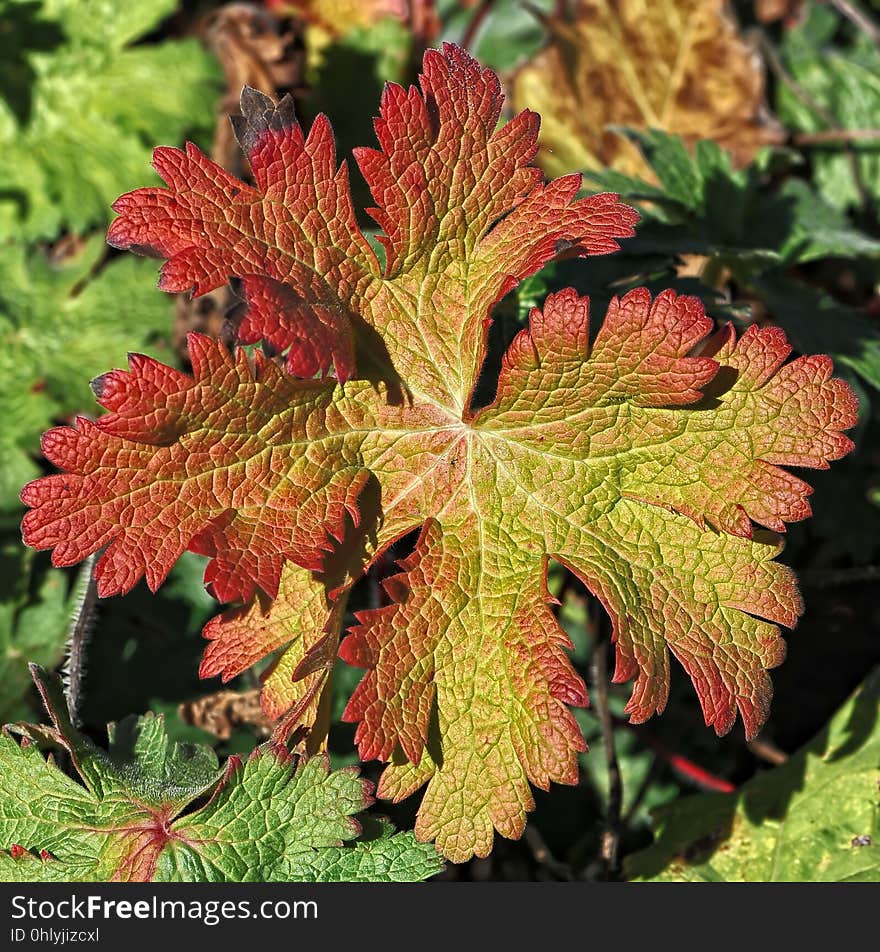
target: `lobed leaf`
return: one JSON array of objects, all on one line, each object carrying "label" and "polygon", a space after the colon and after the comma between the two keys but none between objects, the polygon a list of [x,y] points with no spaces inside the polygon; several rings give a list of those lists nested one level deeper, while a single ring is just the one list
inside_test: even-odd
[{"label": "lobed leaf", "polygon": [[[536,151],[538,116],[526,111],[496,131],[503,101],[497,77],[448,44],[443,52],[427,51],[420,90],[387,85],[376,127],[381,150],[359,149],[355,156],[378,206],[370,212],[385,232],[385,273],[356,222],[350,198],[346,165],[337,168],[330,123],[320,115],[306,138],[296,121],[289,99],[277,106],[254,90],[245,91],[236,131],[254,173],[256,188],[245,186],[196,150],[157,149],[154,164],[171,188],[138,190],[118,200],[108,240],[120,248],[152,249],[167,259],[159,286],[166,290],[205,293],[235,275],[243,279],[250,309],[242,330],[245,341],[266,334],[266,321],[273,323],[272,345],[288,352],[288,367],[295,373],[301,356],[301,341],[322,327],[338,379],[345,381],[353,370],[346,358],[352,337],[361,330],[367,355],[387,371],[388,363],[410,390],[463,410],[484,352],[484,324],[491,306],[516,284],[559,253],[587,255],[617,250],[617,238],[631,235],[636,215],[611,194],[575,199],[581,178],[570,175],[545,186],[531,161]],[[285,305],[266,314],[263,297],[253,289],[266,287],[286,294]],[[417,311],[419,335],[408,333]]]},{"label": "lobed leaf", "polygon": [[[417,844],[411,834],[395,834],[387,823],[360,840],[361,826],[353,816],[370,804],[369,787],[352,768],[331,772],[326,757],[316,757],[300,764],[280,746],[259,747],[244,765],[234,756],[221,772],[211,748],[169,742],[162,717],[129,718],[110,728],[110,750],[103,751],[74,729],[67,715],[60,682],[34,666],[33,673],[53,721],[51,729],[17,724],[12,728],[26,736],[20,746],[7,731],[0,735],[0,850],[0,879],[22,881],[415,881],[439,872],[443,865],[432,846]],[[67,749],[85,786],[80,785],[44,759],[34,742],[48,741]],[[203,806],[190,808],[203,794],[210,797]]]},{"label": "lobed leaf", "polygon": [[[208,291],[232,276],[241,278],[250,307],[242,333],[268,338],[287,364],[191,336],[192,377],[135,354],[127,372],[113,370],[94,383],[106,415],[46,434],[43,452],[63,471],[26,486],[25,540],[68,565],[106,546],[97,570],[101,595],[128,590],[143,574],[154,589],[187,547],[210,556],[206,579],[221,600],[257,600],[211,623],[204,672],[232,676],[265,653],[286,648],[267,680],[266,707],[277,716],[290,703],[281,731],[313,721],[316,699],[339,635],[346,593],[367,565],[408,532],[421,529],[415,550],[386,585],[391,604],[362,613],[339,653],[368,672],[346,707],[363,757],[389,760],[378,793],[398,800],[427,783],[415,830],[455,861],[489,853],[495,831],[517,837],[533,804],[530,784],[575,783],[583,738],[568,707],[587,703],[585,687],[565,655],[570,645],[550,608],[545,576],[551,559],[569,568],[602,600],[613,620],[618,682],[636,678],[627,712],[636,723],[664,709],[672,653],[696,686],[707,724],[729,731],[739,710],[750,737],[766,718],[771,689],[767,672],[784,657],[778,625],[793,625],[802,608],[792,572],[774,561],[784,523],[808,517],[810,487],[783,465],[825,467],[853,446],[842,433],[856,422],[856,399],[823,356],[795,359],[779,329],[753,327],[738,340],[729,326],[715,333],[698,299],[639,289],[613,301],[591,344],[589,301],[570,290],[549,296],[505,354],[494,403],[472,408],[493,303],[555,256],[608,252],[630,231],[636,215],[608,194],[577,200],[578,176],[543,184],[533,165],[538,119],[529,112],[496,129],[502,103],[497,79],[457,48],[427,52],[421,90],[387,87],[376,128],[381,150],[358,150],[358,162],[372,189],[386,253],[382,270],[355,220],[344,167],[337,169],[326,119],[304,136],[288,107],[247,92],[237,130],[254,172],[256,187],[236,181],[196,151],[158,150],[157,161],[171,188],[139,190],[119,200],[111,241],[168,257],[161,278],[166,290]],[[317,339],[325,361],[309,364],[308,345]]]}]

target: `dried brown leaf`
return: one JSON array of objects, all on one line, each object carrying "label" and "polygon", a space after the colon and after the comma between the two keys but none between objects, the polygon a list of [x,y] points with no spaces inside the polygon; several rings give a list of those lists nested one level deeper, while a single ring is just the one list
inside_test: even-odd
[{"label": "dried brown leaf", "polygon": [[801,15],[804,5],[804,0],[755,0],[755,14],[758,20],[765,23],[769,23],[784,19],[788,23],[796,19]]},{"label": "dried brown leaf", "polygon": [[256,727],[261,735],[268,736],[270,723],[263,712],[260,703],[260,688],[247,691],[222,690],[181,704],[178,709],[181,717],[187,724],[200,728],[212,734],[221,740],[228,740],[237,727]]},{"label": "dried brown leaf", "polygon": [[304,47],[300,37],[293,28],[286,26],[271,12],[249,3],[229,3],[219,8],[207,19],[204,30],[204,42],[219,60],[226,80],[227,90],[219,105],[220,118],[217,124],[211,157],[230,172],[242,175],[241,156],[226,115],[237,112],[242,89],[250,86],[277,100],[289,92],[296,94],[301,91],[305,70]]},{"label": "dried brown leaf", "polygon": [[760,146],[780,140],[780,130],[764,108],[764,71],[758,55],[744,42],[732,18],[726,0],[577,0],[567,16],[545,19],[552,41],[513,76],[512,87],[516,109],[531,108],[543,115],[539,159],[547,174],[556,175],[561,169],[613,167],[627,174],[651,178],[650,172],[637,146],[608,126],[659,129],[682,136],[688,142],[711,138],[733,152],[737,162],[747,164]]}]

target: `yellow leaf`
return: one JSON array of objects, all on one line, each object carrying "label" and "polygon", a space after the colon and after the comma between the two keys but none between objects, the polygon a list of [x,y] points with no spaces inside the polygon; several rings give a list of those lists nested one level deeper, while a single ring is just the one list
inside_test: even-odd
[{"label": "yellow leaf", "polygon": [[551,42],[514,75],[512,83],[515,108],[530,108],[542,114],[539,162],[550,176],[571,168],[592,169],[608,166],[630,175],[653,178],[637,146],[608,126],[659,129],[682,136],[688,142],[710,138],[734,152],[736,162],[747,163],[760,146],[779,140],[779,130],[764,107],[764,77],[761,62],[739,34],[724,0],[576,0],[568,16],[546,18]]},{"label": "yellow leaf", "polygon": [[391,16],[403,20],[407,13],[406,4],[401,0],[269,0],[266,5],[280,13],[299,16],[311,25],[319,27],[328,35],[332,37],[342,36],[354,29],[372,26],[384,17]]}]

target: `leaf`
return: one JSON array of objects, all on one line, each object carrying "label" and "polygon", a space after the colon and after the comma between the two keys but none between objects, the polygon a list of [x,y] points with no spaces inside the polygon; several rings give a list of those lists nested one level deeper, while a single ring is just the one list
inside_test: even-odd
[{"label": "leaf", "polygon": [[[810,4],[803,21],[786,31],[781,53],[786,69],[820,112],[796,96],[786,84],[777,84],[777,108],[781,118],[794,129],[808,133],[827,131],[829,116],[839,128],[847,130],[876,129],[880,124],[880,52],[867,34],[856,33],[848,40],[840,36],[842,21],[836,11],[818,4]],[[845,147],[814,150],[811,155],[817,187],[828,202],[840,208],[863,205],[863,200],[853,173],[853,160]],[[859,177],[869,194],[880,201],[880,150],[877,140],[852,143]]]},{"label": "leaf", "polygon": [[202,677],[222,676],[224,684],[272,652],[283,649],[278,659],[262,675],[263,688],[261,698],[263,709],[271,720],[276,720],[296,706],[300,719],[310,725],[314,720],[326,667],[305,674],[303,678],[293,681],[293,673],[323,645],[327,647],[326,655],[332,666],[341,629],[343,602],[328,615],[326,585],[309,571],[289,563],[284,568],[277,596],[271,600],[260,594],[248,605],[231,609],[208,622],[203,634],[211,643],[205,652],[200,671]]},{"label": "leaf", "polygon": [[608,166],[630,175],[645,176],[649,172],[635,145],[607,127],[614,126],[663,130],[683,137],[689,144],[708,138],[735,152],[738,164],[747,162],[761,145],[780,140],[778,130],[768,119],[764,105],[764,76],[758,59],[739,36],[725,0],[670,0],[648,4],[631,0],[575,0],[566,16],[548,16],[544,21],[552,37],[547,47],[513,76],[512,88],[515,105],[534,107],[544,116],[539,161],[550,174],[573,168],[590,170]]},{"label": "leaf", "polygon": [[[548,278],[548,290],[558,290],[565,287],[572,287],[580,293],[589,295],[593,314],[603,314],[614,296],[621,296],[640,287],[647,287],[654,296],[665,290],[673,290],[677,293],[699,297],[707,311],[715,316],[716,321],[742,317],[741,309],[731,303],[727,294],[711,287],[694,275],[688,275],[681,258],[673,253],[643,253],[639,250],[642,228],[639,237],[628,242],[626,249],[615,255],[598,259],[587,270],[574,261],[562,261],[554,264],[544,272]],[[650,245],[653,240],[649,223],[646,244]],[[522,320],[518,329],[525,325]]]},{"label": "leaf", "polygon": [[105,263],[103,238],[96,234],[83,243],[73,242],[50,255],[16,242],[0,245],[0,413],[6,422],[0,434],[0,448],[4,462],[0,479],[0,509],[17,508],[21,482],[39,474],[33,458],[39,453],[39,435],[52,421],[88,408],[92,404],[83,378],[121,361],[134,343],[145,349],[161,337],[167,338],[171,321],[170,305],[154,293],[154,268],[147,262],[127,258]]},{"label": "leaf", "polygon": [[[148,881],[412,881],[426,878],[442,869],[434,847],[416,844],[411,834],[395,834],[385,826],[377,837],[358,839],[362,828],[353,816],[370,805],[369,791],[354,769],[330,772],[325,758],[314,758],[297,766],[283,748],[266,746],[257,749],[245,764],[232,757],[223,772],[209,747],[169,742],[162,717],[129,718],[109,728],[110,750],[103,751],[71,727],[59,682],[35,667],[34,676],[52,718],[53,728],[14,727],[27,738],[20,746],[6,731],[0,737],[0,846],[9,852],[0,856],[0,876],[7,880]],[[67,777],[28,740],[48,737],[67,750],[85,787]],[[184,812],[202,796],[210,797],[204,805]]]},{"label": "leaf", "polygon": [[880,257],[880,242],[853,227],[839,210],[825,202],[804,180],[788,177],[778,187],[770,182],[780,171],[771,167],[787,160],[785,154],[767,154],[742,169],[734,168],[733,156],[711,141],[698,142],[690,155],[682,139],[660,132],[639,133],[628,129],[625,134],[641,147],[657,185],[610,170],[593,171],[588,177],[600,187],[613,189],[641,206],[646,218],[635,246],[643,251],[736,257],[747,267],[802,263],[829,257]]},{"label": "leaf", "polygon": [[[66,228],[78,233],[107,219],[106,207],[119,192],[140,180],[149,152],[146,143],[181,140],[186,132],[209,135],[213,125],[214,100],[220,89],[217,65],[194,39],[130,46],[176,9],[175,0],[140,0],[136,10],[104,0],[0,0],[0,18],[18,27],[3,36],[28,74],[29,97],[24,110],[19,89],[5,86],[0,102],[0,237],[51,238]],[[139,99],[130,93],[137,88],[151,89],[149,97]]]},{"label": "leaf", "polygon": [[269,725],[260,703],[260,689],[256,689],[243,692],[224,690],[182,703],[178,709],[179,716],[186,724],[191,726],[200,734],[226,741],[231,738],[235,729],[243,726],[257,728],[266,736],[269,732]]},{"label": "leaf", "polygon": [[645,220],[639,236],[628,248],[629,253],[680,255],[688,253],[709,256],[731,272],[742,290],[762,301],[769,316],[783,328],[800,353],[824,352],[855,370],[873,387],[880,386],[880,329],[867,314],[834,301],[828,294],[786,275],[785,268],[829,257],[876,258],[880,252],[880,242],[850,226],[843,213],[827,203],[803,180],[788,177],[778,188],[768,184],[770,156],[741,170],[733,169],[730,155],[711,142],[698,143],[691,157],[679,139],[656,132],[634,136],[643,146],[661,187],[653,186],[612,171],[594,173],[590,176],[601,187],[612,187],[631,200],[644,203]]},{"label": "leaf", "polygon": [[[240,129],[258,188],[237,182],[198,153],[159,150],[157,162],[173,186],[124,195],[110,236],[116,244],[164,253],[163,288],[208,291],[231,274],[241,277],[252,306],[243,326],[248,340],[258,323],[294,368],[304,353],[305,329],[320,326],[339,379],[297,379],[259,351],[230,356],[221,344],[191,336],[192,378],[141,356],[95,382],[105,416],[47,433],[43,451],[64,471],[26,486],[25,540],[68,565],[107,545],[96,572],[102,596],[129,589],[143,575],[154,589],[186,547],[210,556],[206,579],[222,601],[281,596],[271,608],[263,600],[209,629],[211,671],[231,671],[290,641],[295,682],[326,668],[347,589],[368,564],[412,529],[422,529],[414,551],[386,586],[392,604],[364,614],[340,650],[344,660],[369,670],[347,706],[363,758],[391,759],[379,795],[400,799],[428,782],[415,831],[455,861],[490,851],[494,830],[517,837],[533,804],[529,783],[575,782],[583,738],[567,706],[586,704],[585,688],[565,655],[569,642],[548,606],[546,574],[550,559],[569,567],[602,599],[614,622],[618,681],[637,678],[627,712],[638,723],[666,705],[670,650],[694,679],[707,723],[724,733],[740,711],[750,737],[766,717],[771,688],[765,671],[783,659],[777,623],[792,625],[801,609],[793,574],[773,561],[780,541],[752,524],[775,530],[809,515],[808,485],[779,467],[786,464],[824,468],[853,445],[840,432],[855,424],[856,400],[823,356],[793,360],[780,330],[751,328],[738,342],[729,327],[703,344],[712,326],[697,299],[637,290],[613,302],[591,347],[588,300],[568,290],[549,297],[505,355],[494,403],[476,411],[470,404],[485,351],[489,309],[505,292],[559,253],[605,253],[630,231],[635,216],[611,194],[575,200],[578,176],[541,185],[532,166],[537,122],[527,112],[495,131],[501,103],[496,77],[454,47],[426,53],[421,92],[387,87],[377,128],[383,151],[360,150],[357,157],[376,197],[387,261],[384,276],[354,220],[342,171],[335,170],[327,122],[319,119],[305,141],[284,103],[274,111],[256,94],[246,94]],[[295,306],[267,313],[258,290],[271,280],[299,298]]]},{"label": "leaf", "polygon": [[713,794],[685,797],[656,810],[657,833],[654,845],[628,857],[626,869],[629,878],[668,881],[720,881],[877,882],[880,871],[880,727],[877,717],[880,679],[875,671],[815,739],[780,766],[757,775],[732,794]]},{"label": "leaf", "polygon": [[317,26],[330,35],[340,36],[353,29],[369,27],[386,18],[393,17],[403,19],[407,12],[406,0],[267,0],[266,6],[284,15],[298,16],[310,24]]},{"label": "leaf", "polygon": [[[481,24],[468,47],[479,61],[504,75],[533,56],[546,41],[546,32],[541,21],[553,9],[555,0],[532,0],[527,4],[519,0],[496,0],[481,12]],[[464,36],[480,7],[465,0],[437,0],[438,10],[446,35]]]},{"label": "leaf", "polygon": [[[791,230],[779,251],[782,260],[791,263],[803,263],[822,258],[834,257],[839,258],[877,257],[880,253],[880,242],[852,226],[840,210],[829,204],[805,182],[799,179],[789,179],[781,186],[776,194],[776,207],[780,210],[788,206],[792,224]],[[765,209],[765,222],[769,219],[771,209]]]},{"label": "leaf", "polygon": [[[198,812],[177,822],[176,833],[157,870],[157,881],[189,880],[238,882],[249,881],[341,881],[394,882],[423,880],[441,871],[442,862],[431,844],[419,844],[410,833],[392,834],[390,826],[383,825],[379,836],[343,845],[361,834],[361,825],[352,816],[371,803],[356,768],[346,768],[330,773],[326,756],[311,758],[295,771],[279,753],[261,752],[228,776],[219,795]],[[243,842],[251,847],[242,851]]]},{"label": "leaf", "polygon": [[[344,115],[347,121],[334,130],[337,154],[347,154],[373,136],[372,115],[386,81],[404,83],[416,76],[417,54],[414,47],[417,41],[412,29],[401,20],[387,15],[377,22],[352,28],[345,26],[346,20],[339,19],[335,30],[325,32],[324,28],[310,24],[304,33],[307,51],[306,92],[298,102],[306,119],[324,113],[331,116]],[[357,208],[371,203],[369,189],[359,175],[351,182],[353,202]],[[362,7],[360,13],[366,17],[369,7]]]}]

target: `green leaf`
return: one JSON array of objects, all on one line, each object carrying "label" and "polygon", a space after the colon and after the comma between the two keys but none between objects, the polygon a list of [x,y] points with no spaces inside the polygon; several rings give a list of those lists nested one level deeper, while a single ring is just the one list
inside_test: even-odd
[{"label": "green leaf", "polygon": [[699,142],[692,157],[679,139],[658,131],[641,133],[627,132],[641,144],[660,182],[659,188],[610,170],[589,175],[602,188],[613,188],[625,198],[641,203],[645,219],[636,239],[627,243],[626,251],[610,260],[609,266],[622,274],[631,259],[633,268],[643,270],[651,258],[659,269],[666,255],[666,272],[673,268],[676,255],[702,255],[731,270],[738,284],[763,301],[770,316],[785,329],[800,353],[825,352],[852,369],[873,387],[880,387],[880,329],[864,313],[835,301],[830,295],[788,276],[785,269],[825,258],[876,259],[880,254],[880,242],[852,226],[843,212],[829,204],[803,179],[788,177],[777,187],[773,179],[791,159],[790,154],[766,152],[745,169],[734,170],[730,156],[712,142]]},{"label": "green leaf", "polygon": [[840,210],[830,205],[802,179],[786,178],[778,188],[772,184],[773,175],[792,162],[790,153],[767,151],[745,169],[734,169],[731,156],[712,141],[698,142],[691,156],[680,138],[655,130],[645,133],[621,129],[639,143],[658,178],[660,187],[609,170],[589,173],[589,178],[602,188],[613,189],[627,199],[642,203],[646,219],[637,239],[628,247],[645,253],[696,254],[736,259],[740,269],[759,270],[769,265],[803,263],[824,257],[880,257],[880,242],[853,227]]},{"label": "green leaf", "polygon": [[[554,0],[531,0],[527,4],[519,0],[499,0],[490,5],[482,25],[477,31],[470,49],[481,62],[501,72],[506,72],[533,56],[547,39],[547,32],[536,13],[548,15],[553,12]],[[461,41],[478,8],[476,4],[466,5],[457,0],[438,0],[437,7],[441,21],[444,25],[443,38],[457,42]]]},{"label": "green leaf", "polygon": [[25,851],[17,856],[9,852],[0,853],[0,882],[96,882],[95,867],[87,863],[65,863],[55,860],[48,856],[44,857]]},{"label": "green leaf", "polygon": [[[585,173],[588,179],[605,188],[615,188],[622,196],[658,202],[661,207],[649,209],[649,215],[663,221],[680,219],[684,212],[705,213],[706,203],[721,185],[740,191],[753,187],[752,176],[744,170],[734,170],[730,153],[723,150],[713,141],[705,140],[697,143],[691,154],[681,137],[657,129],[641,130],[624,127],[612,127],[614,131],[626,136],[638,145],[657,178],[657,186],[612,169],[592,170]],[[748,168],[759,170],[763,163],[757,162]],[[665,208],[674,211],[670,220],[664,212]],[[727,209],[728,214],[737,210]]]},{"label": "green leaf", "polygon": [[880,253],[880,242],[853,227],[842,211],[829,204],[802,179],[791,178],[785,181],[775,194],[775,200],[764,206],[765,213],[761,224],[768,234],[775,216],[777,221],[788,219],[787,235],[780,235],[779,258],[786,263],[802,263],[827,257],[876,258]]},{"label": "green leaf", "polygon": [[19,243],[0,244],[0,419],[4,420],[0,438],[3,466],[0,470],[0,509],[16,509],[22,484],[39,473],[33,458],[39,453],[39,434],[55,419],[94,407],[94,399],[85,381],[110,366],[123,365],[128,351],[140,349],[159,355],[164,349],[149,345],[169,333],[172,311],[168,301],[155,294],[155,265],[127,257],[106,262],[103,235],[94,235],[69,257],[53,259],[42,252]]},{"label": "green leaf", "polygon": [[[219,67],[194,39],[128,47],[176,10],[175,0],[144,0],[134,5],[95,0],[0,0],[0,59],[6,60],[0,101],[0,237],[52,238],[65,228],[78,232],[109,219],[111,201],[123,190],[142,180],[149,161],[152,142],[179,142],[187,134],[208,137],[214,122],[214,105],[219,89]],[[149,96],[131,95],[137,89],[149,89]]]},{"label": "green leaf", "polygon": [[[0,849],[0,877],[11,881],[98,881],[415,881],[439,872],[443,864],[432,845],[418,843],[411,833],[393,833],[388,825],[374,822],[365,836],[355,816],[370,804],[367,787],[353,768],[332,772],[323,756],[300,763],[282,748],[264,744],[243,764],[231,757],[223,771],[210,747],[170,742],[161,717],[129,718],[109,729],[109,750],[102,750],[72,727],[59,680],[33,666],[34,677],[52,719],[52,727],[12,726],[25,737],[21,745],[6,731],[0,737]],[[67,750],[84,785],[69,778],[41,754],[36,744],[48,742]],[[193,810],[194,803],[207,795],[207,802]]]},{"label": "green leaf", "polygon": [[376,839],[361,840],[355,847],[341,845],[361,834],[361,825],[352,817],[369,805],[356,767],[329,772],[327,759],[320,756],[308,760],[297,769],[280,752],[263,747],[242,766],[232,770],[222,790],[206,807],[175,825],[177,837],[162,856],[155,878],[160,881],[184,880],[207,881],[415,881],[439,871],[440,862],[433,848],[418,844],[410,834],[393,834],[385,827]]},{"label": "green leaf", "polygon": [[[867,129],[880,127],[880,53],[867,35],[854,35],[848,44],[841,45],[839,35],[842,24],[840,16],[828,7],[810,4],[804,22],[786,31],[781,51],[785,66],[799,86],[843,129]],[[841,146],[811,150],[816,182],[826,200],[841,208],[862,203],[848,150]],[[828,121],[792,92],[786,84],[779,83],[776,107],[781,120],[798,131],[813,132],[828,130]],[[880,198],[880,141],[854,142],[859,174],[865,186],[875,198]]]},{"label": "green leaf", "polygon": [[733,794],[685,797],[657,811],[657,833],[654,845],[628,858],[627,873],[632,879],[672,881],[877,881],[880,876],[880,710],[880,671],[876,670],[815,739],[781,766],[756,776]]}]

